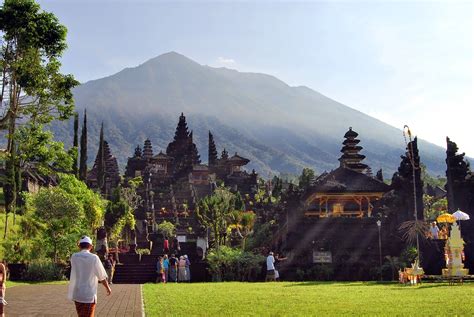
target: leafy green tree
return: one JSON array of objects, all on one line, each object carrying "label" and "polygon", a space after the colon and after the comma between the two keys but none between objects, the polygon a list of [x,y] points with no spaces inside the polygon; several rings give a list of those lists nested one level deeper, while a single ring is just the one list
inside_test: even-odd
[{"label": "leafy green tree", "polygon": [[41,188],[37,194],[26,194],[27,212],[21,223],[23,238],[32,240],[37,239],[41,239],[42,247],[56,262],[65,259],[75,250],[78,237],[84,234],[93,235],[98,227],[102,224],[106,201],[101,198],[99,194],[88,188],[83,182],[78,180],[74,175],[68,174],[60,174],[59,185],[51,188]]},{"label": "leafy green tree", "polygon": [[25,170],[32,166],[43,175],[49,175],[61,172],[70,172],[73,164],[74,156],[76,151],[73,147],[70,151],[66,151],[62,142],[54,141],[54,135],[49,131],[45,131],[42,125],[29,123],[19,128],[15,136],[18,145],[16,152],[18,165],[21,170]]},{"label": "leafy green tree", "polygon": [[310,168],[304,168],[301,175],[299,177],[299,187],[304,190],[308,188],[312,183],[314,180],[316,176],[314,170]]},{"label": "leafy green tree", "polygon": [[176,229],[175,225],[165,220],[157,226],[157,231],[161,233],[164,237],[170,237],[174,236]]},{"label": "leafy green tree", "polygon": [[216,251],[218,252],[221,245],[225,244],[225,239],[227,234],[228,222],[230,215],[235,209],[235,195],[227,189],[223,187],[218,187],[211,196],[206,196],[198,202],[196,209],[196,214],[199,221],[204,228],[209,228],[214,239]]},{"label": "leafy green tree", "polygon": [[242,242],[242,249],[245,250],[246,241],[248,236],[253,233],[253,229],[255,222],[256,218],[256,214],[252,211],[245,211],[235,210],[230,213],[228,223],[229,221],[229,229],[235,231],[238,236]]},{"label": "leafy green tree", "polygon": [[108,202],[102,198],[98,193],[88,188],[85,183],[77,179],[74,175],[68,174],[60,174],[60,180],[59,187],[77,199],[80,204],[85,216],[84,223],[92,235],[103,223],[105,211]]},{"label": "leafy green tree", "polygon": [[423,198],[424,209],[425,219],[426,219],[431,221],[436,219],[439,215],[445,212],[447,212],[448,208],[448,203],[446,198],[442,198],[436,199],[438,198],[425,194],[424,193]]},{"label": "leafy green tree", "polygon": [[[0,130],[6,130],[7,144],[6,152],[7,156],[7,177],[5,184],[7,195],[5,224],[7,224],[8,214],[16,209],[17,194],[19,190],[20,168],[16,154],[19,144],[16,137],[19,120],[24,124],[29,122],[34,126],[48,123],[56,118],[65,119],[72,115],[73,105],[73,97],[71,89],[79,83],[70,75],[64,75],[60,73],[61,64],[59,59],[66,47],[66,28],[59,23],[57,18],[52,14],[41,10],[39,5],[32,0],[5,0],[0,9],[0,90]],[[8,231],[5,226],[5,236]]]},{"label": "leafy green tree", "polygon": [[34,209],[34,215],[37,221],[47,224],[45,227],[44,236],[45,247],[52,246],[51,254],[56,263],[60,257],[64,257],[73,250],[74,243],[79,235],[84,232],[81,220],[85,218],[84,213],[78,200],[73,196],[69,194],[64,190],[58,187],[51,188],[43,188],[33,197],[32,205]]}]

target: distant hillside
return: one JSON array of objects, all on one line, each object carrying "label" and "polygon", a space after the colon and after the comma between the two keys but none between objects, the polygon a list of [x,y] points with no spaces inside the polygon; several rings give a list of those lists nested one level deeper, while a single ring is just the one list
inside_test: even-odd
[{"label": "distant hillside", "polygon": [[[236,152],[250,159],[249,169],[255,168],[263,176],[279,172],[300,173],[303,167],[313,167],[318,173],[337,167],[344,133],[351,127],[359,133],[366,161],[374,171],[382,167],[386,176],[391,175],[397,168],[404,150],[402,131],[383,122],[335,101],[307,87],[292,87],[272,76],[254,73],[244,73],[224,68],[215,68],[201,65],[177,53],[171,52],[152,59],[137,67],[125,69],[114,75],[85,83],[75,89],[74,94],[78,111],[82,114],[83,109],[87,107],[89,123],[89,161],[93,160],[96,154],[100,121],[105,121],[106,137],[122,168],[138,143],[142,145],[145,138],[150,138],[155,149],[164,150],[173,137],[179,114],[184,112],[203,161],[207,161],[207,134],[209,129],[214,134],[219,152],[225,147],[229,153]],[[444,174],[445,166],[444,162],[445,150],[420,139],[419,146],[423,162],[434,176]],[[72,123],[54,125],[55,132],[67,143],[72,143]]]}]

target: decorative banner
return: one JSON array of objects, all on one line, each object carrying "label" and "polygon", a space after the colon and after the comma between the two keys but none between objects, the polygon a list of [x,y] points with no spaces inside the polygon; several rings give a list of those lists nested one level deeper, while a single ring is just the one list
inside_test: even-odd
[{"label": "decorative banner", "polygon": [[329,251],[313,251],[313,263],[332,263],[332,253]]}]

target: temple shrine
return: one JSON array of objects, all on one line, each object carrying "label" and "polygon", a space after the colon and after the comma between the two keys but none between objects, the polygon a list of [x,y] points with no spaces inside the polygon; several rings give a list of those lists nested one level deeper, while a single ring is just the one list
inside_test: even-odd
[{"label": "temple shrine", "polygon": [[461,278],[469,274],[468,269],[464,268],[464,245],[465,243],[461,236],[460,229],[455,221],[452,226],[450,236],[447,240],[444,248],[445,252],[446,268],[443,269],[442,272],[443,277],[450,278],[456,277]]},{"label": "temple shrine", "polygon": [[[280,233],[275,243],[281,251],[291,259],[286,262],[284,268],[289,268],[284,274],[291,274],[298,268],[302,270],[316,267],[329,266],[337,273],[333,278],[342,280],[361,279],[368,278],[370,266],[376,266],[379,260],[377,220],[381,220],[383,228],[388,227],[387,219],[383,218],[377,208],[381,199],[391,190],[390,186],[384,183],[379,172],[373,177],[370,167],[363,162],[365,156],[359,153],[363,148],[359,145],[358,134],[350,128],[345,134],[338,168],[322,174],[314,180],[304,192],[296,193],[287,199],[284,218],[281,220]],[[384,237],[388,232],[384,231]]]},{"label": "temple shrine", "polygon": [[378,200],[389,190],[389,186],[382,181],[367,174],[368,165],[361,163],[365,156],[359,153],[363,148],[357,144],[361,141],[355,138],[359,135],[349,127],[349,131],[344,135],[345,139],[341,151],[343,154],[339,159],[340,163],[340,167],[328,173],[324,173],[316,179],[314,183],[303,197],[305,209],[304,214],[307,217],[355,217],[359,218],[366,217],[372,217],[373,206],[374,202]]}]

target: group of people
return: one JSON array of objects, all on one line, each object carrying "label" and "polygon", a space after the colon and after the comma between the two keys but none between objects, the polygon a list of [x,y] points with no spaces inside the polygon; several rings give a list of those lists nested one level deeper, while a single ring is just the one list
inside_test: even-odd
[{"label": "group of people", "polygon": [[190,266],[191,264],[189,259],[187,255],[183,255],[178,258],[173,254],[168,258],[167,253],[163,257],[159,257],[156,265],[157,271],[157,277],[156,281],[157,283],[161,282],[165,283],[170,282],[190,282],[191,278]]}]

